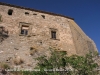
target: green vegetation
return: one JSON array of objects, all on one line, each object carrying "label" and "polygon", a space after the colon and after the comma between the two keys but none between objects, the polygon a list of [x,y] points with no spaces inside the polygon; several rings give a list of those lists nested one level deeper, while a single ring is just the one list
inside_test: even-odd
[{"label": "green vegetation", "polygon": [[0,63],[0,68],[6,69],[10,69],[10,66],[6,63]]},{"label": "green vegetation", "polygon": [[23,71],[23,75],[98,75],[98,73],[96,69],[98,66],[98,64],[94,62],[94,58],[98,55],[97,54],[96,52],[91,52],[85,56],[71,55],[73,56],[67,56],[67,53],[64,51],[57,51],[54,49],[50,48],[51,54],[51,56],[50,57],[44,56],[46,55],[39,57],[35,59],[38,60],[38,61],[37,65],[35,69],[41,70],[39,71]]},{"label": "green vegetation", "polygon": [[[98,55],[98,53],[96,52],[89,52],[91,53],[84,55],[86,56],[80,56],[76,55],[68,56],[66,51],[59,51],[56,49],[54,49],[50,48],[51,53],[50,56],[46,56],[44,55],[37,58],[36,59],[38,62],[34,70],[32,71],[14,71],[16,72],[12,71],[11,73],[15,75],[99,75],[98,70],[97,72],[98,65],[99,64],[95,63],[94,59],[95,61],[95,59]],[[9,65],[8,65],[4,63],[2,63],[1,65],[0,63],[0,67],[4,69],[8,69],[10,68]],[[23,61],[21,60],[20,60],[21,62]]]}]

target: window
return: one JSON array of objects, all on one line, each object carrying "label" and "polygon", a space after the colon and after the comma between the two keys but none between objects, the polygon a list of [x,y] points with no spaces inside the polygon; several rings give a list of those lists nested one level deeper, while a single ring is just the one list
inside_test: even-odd
[{"label": "window", "polygon": [[33,15],[38,15],[34,13]]},{"label": "window", "polygon": [[56,39],[56,31],[51,31],[51,37],[52,39]]},{"label": "window", "polygon": [[32,30],[31,23],[20,22],[19,25],[19,36],[30,36],[31,30]]},{"label": "window", "polygon": [[50,39],[56,40],[60,40],[59,37],[59,31],[58,30],[54,28],[50,28],[50,32],[49,30],[50,35]]},{"label": "window", "polygon": [[13,11],[14,10],[10,9],[8,11],[8,15],[12,15]]},{"label": "window", "polygon": [[25,12],[25,15],[29,15],[29,13],[27,12]]},{"label": "window", "polygon": [[50,28],[50,38],[55,40],[59,40],[59,36],[58,38],[59,35],[58,30],[53,28]]},{"label": "window", "polygon": [[21,30],[21,34],[24,35],[28,35],[28,31],[29,27],[30,26],[22,25]]},{"label": "window", "polygon": [[41,15],[43,19],[45,19],[45,15]]}]

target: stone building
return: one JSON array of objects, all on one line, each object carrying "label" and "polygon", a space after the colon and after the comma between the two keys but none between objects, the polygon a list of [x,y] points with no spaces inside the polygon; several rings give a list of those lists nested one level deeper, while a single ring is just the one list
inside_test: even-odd
[{"label": "stone building", "polygon": [[[96,45],[95,44],[82,30],[75,22],[73,18],[66,16],[49,12],[37,10],[29,8],[22,7],[14,5],[4,3],[0,3],[0,34],[3,36],[0,36],[0,61],[3,62],[12,63],[13,65],[13,61],[11,60],[18,59],[23,59],[24,61],[24,66],[30,66],[36,62],[32,59],[35,57],[39,56],[43,54],[49,54],[49,52],[48,48],[50,47],[54,47],[60,49],[58,50],[62,50],[67,51],[68,55],[76,54],[81,55],[83,55],[89,52],[90,51],[97,51]],[[22,65],[23,67],[23,64]]]}]

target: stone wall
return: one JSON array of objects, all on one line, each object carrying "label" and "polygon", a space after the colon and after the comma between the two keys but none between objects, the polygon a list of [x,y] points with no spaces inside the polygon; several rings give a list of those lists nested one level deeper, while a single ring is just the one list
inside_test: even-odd
[{"label": "stone wall", "polygon": [[[48,48],[51,47],[59,48],[60,50],[64,50],[68,52],[69,55],[76,54],[76,53],[75,49],[71,32],[67,19],[59,16],[55,16],[51,15],[28,10],[22,9],[6,6],[0,5],[0,15],[2,15],[2,22],[0,22],[0,26],[1,26],[5,27],[8,32],[9,37],[2,42],[0,46],[1,52],[0,59],[1,57],[0,61],[11,62],[13,65],[13,60],[16,56],[20,56],[25,62],[27,64],[34,64],[34,61],[30,63],[30,60],[31,62],[34,55],[34,57],[39,56],[43,54],[47,54],[48,56]],[[29,27],[28,34],[29,35],[25,36],[21,35],[21,26],[23,25],[27,25]],[[52,29],[56,30],[57,35],[55,36],[57,37],[56,39],[52,39],[51,36],[51,31]],[[39,53],[34,53],[32,57],[30,54],[30,48],[37,49],[35,50]],[[12,15],[9,15],[8,12],[9,9],[12,9],[13,11]],[[29,13],[30,14],[25,14],[25,12]],[[46,17],[43,17],[44,16]]]},{"label": "stone wall", "polygon": [[[54,15],[46,13],[35,11],[29,10],[22,8],[12,7],[8,5],[0,5],[0,14],[2,17],[1,16],[0,26],[4,27],[7,32],[8,30],[8,33],[9,37],[3,40],[4,41],[0,43],[0,61],[2,62],[6,62],[13,65],[11,66],[14,66],[15,65],[14,60],[15,59],[19,61],[22,61],[22,58],[24,63],[20,65],[22,66],[20,67],[33,67],[36,63],[36,61],[32,58],[35,58],[39,56],[44,54],[49,55],[49,51],[48,48],[50,47],[54,47],[60,49],[58,50],[62,50],[67,51],[68,55],[77,54],[82,55],[86,54],[89,50],[89,48],[97,51],[96,47],[93,44],[93,43],[85,34],[75,23],[73,19],[57,15]],[[21,30],[23,25],[24,26],[27,28],[28,34],[26,35],[22,35]],[[51,36],[51,31],[55,31],[56,33],[56,39],[53,39]],[[14,12],[11,13],[8,13],[9,9]]]},{"label": "stone wall", "polygon": [[76,50],[76,52],[78,55],[82,55],[86,54],[90,51],[97,51],[97,49],[93,41],[86,35],[76,23],[72,20],[69,21],[69,22],[72,33],[73,37]]}]

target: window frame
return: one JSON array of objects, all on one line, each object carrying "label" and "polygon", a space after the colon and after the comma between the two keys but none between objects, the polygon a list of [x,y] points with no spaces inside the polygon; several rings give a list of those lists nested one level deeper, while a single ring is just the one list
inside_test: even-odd
[{"label": "window frame", "polygon": [[[50,28],[50,39],[57,40],[59,40],[59,34],[58,30],[54,28]],[[54,34],[51,33],[54,32]],[[53,35],[55,36],[52,36]]]},{"label": "window frame", "polygon": [[51,37],[52,39],[56,39],[57,38],[56,33],[56,31],[51,31]]},{"label": "window frame", "polygon": [[[31,24],[29,23],[20,22],[19,25],[19,35],[22,36],[26,36],[30,35],[31,31]],[[22,34],[22,26],[23,27],[28,27],[28,29],[23,29],[24,30],[29,30],[27,32],[29,33],[26,34]],[[23,32],[25,33],[25,31]]]},{"label": "window frame", "polygon": [[[23,35],[28,35],[29,27],[30,26],[22,25],[20,34]],[[23,29],[23,27],[27,27],[27,29]]]}]

